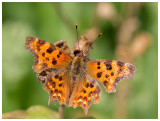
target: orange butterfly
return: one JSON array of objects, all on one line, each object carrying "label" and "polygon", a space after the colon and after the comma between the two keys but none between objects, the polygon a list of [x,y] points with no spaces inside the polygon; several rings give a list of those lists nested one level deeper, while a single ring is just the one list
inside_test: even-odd
[{"label": "orange butterfly", "polygon": [[72,106],[75,108],[80,105],[84,110],[86,115],[91,102],[91,94],[93,98],[93,103],[99,103],[99,97],[101,93],[101,89],[97,81],[101,82],[104,86],[107,92],[116,92],[116,87],[118,83],[121,79],[126,79],[132,77],[136,69],[135,65],[114,60],[90,60],[87,58],[88,54],[88,49],[85,49],[90,47],[91,43],[87,43],[87,38],[81,35],[81,40],[86,43],[82,46],[78,46],[76,45],[74,49],[70,51],[66,44],[66,42],[61,40],[53,44],[39,38],[30,36],[26,38],[25,48],[31,52],[34,56],[34,62],[33,69],[36,73],[38,81],[45,83],[43,87],[46,91],[48,91],[50,95],[48,103],[49,105],[53,101],[58,101],[62,104]]}]

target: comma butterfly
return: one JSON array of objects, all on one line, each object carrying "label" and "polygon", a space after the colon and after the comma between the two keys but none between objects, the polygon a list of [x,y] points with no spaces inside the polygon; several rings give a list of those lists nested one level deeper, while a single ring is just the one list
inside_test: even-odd
[{"label": "comma butterfly", "polygon": [[61,40],[53,44],[39,38],[30,36],[26,38],[25,48],[31,52],[34,56],[34,62],[33,69],[37,76],[39,82],[45,83],[44,84],[43,88],[50,94],[48,104],[49,104],[53,101],[58,101],[62,104],[71,106],[75,108],[80,105],[84,110],[86,115],[91,104],[91,94],[93,98],[93,103],[98,103],[101,92],[101,89],[97,81],[101,82],[105,88],[108,93],[116,91],[116,87],[119,81],[123,79],[132,78],[133,75],[136,69],[135,65],[114,60],[90,60],[87,58],[88,54],[88,49],[91,44],[85,36],[81,36],[81,40],[78,42],[82,45],[83,41],[83,46],[79,46],[75,45],[75,47],[71,52],[67,45],[65,41]]}]

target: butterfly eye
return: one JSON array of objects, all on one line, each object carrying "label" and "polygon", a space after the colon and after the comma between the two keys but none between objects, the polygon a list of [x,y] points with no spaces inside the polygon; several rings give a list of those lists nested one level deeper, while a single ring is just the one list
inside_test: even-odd
[{"label": "butterfly eye", "polygon": [[81,51],[79,50],[74,50],[73,54],[74,52],[74,56],[75,56],[79,55]]},{"label": "butterfly eye", "polygon": [[45,71],[43,71],[38,75],[42,76],[46,76],[47,75]]}]

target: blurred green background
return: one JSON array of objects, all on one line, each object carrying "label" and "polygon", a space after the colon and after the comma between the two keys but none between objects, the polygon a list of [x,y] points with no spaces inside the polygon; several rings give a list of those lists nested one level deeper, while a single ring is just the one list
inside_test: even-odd
[{"label": "blurred green background", "polygon": [[[76,37],[75,24],[78,24],[79,35],[82,35],[88,28],[95,27],[104,34],[100,39],[95,42],[90,54],[90,59],[106,59],[113,60],[117,59],[116,52],[118,33],[119,33],[122,23],[129,18],[135,17],[138,22],[138,26],[132,33],[130,43],[139,32],[148,32],[150,39],[146,38],[146,41],[151,41],[143,53],[136,57],[132,62],[136,65],[137,69],[135,74],[131,80],[124,80],[120,82],[117,88],[117,92],[113,94],[105,92],[104,88],[101,84],[102,92],[100,99],[100,103],[96,104],[92,103],[89,109],[88,115],[85,116],[81,107],[74,109],[71,107],[66,107],[64,117],[67,118],[158,118],[158,3],[91,3],[17,3],[11,3],[2,2],[2,65],[2,113],[5,113],[17,110],[26,110],[30,107],[36,105],[40,105],[58,112],[59,102],[53,103],[48,106],[48,102],[49,96],[47,92],[42,89],[43,84],[37,83],[36,74],[32,71],[33,60],[33,56],[24,48],[26,36],[35,36],[53,43],[59,40],[65,40],[70,48],[73,48],[73,43],[77,41]],[[123,97],[125,102],[125,108],[116,103],[120,100],[119,95],[123,95],[123,81],[129,84],[128,85],[127,96]],[[126,31],[122,34],[127,35],[127,24],[122,25],[126,27]],[[119,114],[117,110],[124,112],[122,117]],[[122,91],[119,90],[122,85]],[[50,118],[45,116],[42,118]]]}]

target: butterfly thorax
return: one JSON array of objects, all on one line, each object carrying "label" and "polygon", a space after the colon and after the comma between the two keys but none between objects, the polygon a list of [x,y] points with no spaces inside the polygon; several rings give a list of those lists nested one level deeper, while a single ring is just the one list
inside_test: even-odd
[{"label": "butterfly thorax", "polygon": [[71,71],[72,69],[72,74],[75,75],[79,75],[82,70],[84,61],[83,62],[83,58],[79,57],[75,57],[72,62]]}]

